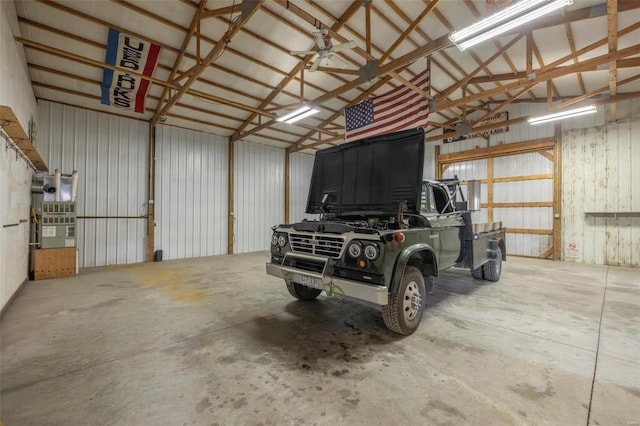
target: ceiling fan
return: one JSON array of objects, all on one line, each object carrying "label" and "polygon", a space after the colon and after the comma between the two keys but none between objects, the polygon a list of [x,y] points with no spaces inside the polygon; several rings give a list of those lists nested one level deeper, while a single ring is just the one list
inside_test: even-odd
[{"label": "ceiling fan", "polygon": [[303,56],[314,54],[319,54],[308,72],[315,72],[323,60],[326,60],[331,62],[340,68],[344,68],[348,67],[348,63],[343,59],[334,53],[355,48],[357,44],[353,41],[351,41],[333,46],[329,38],[327,37],[328,33],[327,29],[322,29],[317,32],[312,33],[318,47],[318,50],[300,51],[290,51],[290,54],[294,55]]}]

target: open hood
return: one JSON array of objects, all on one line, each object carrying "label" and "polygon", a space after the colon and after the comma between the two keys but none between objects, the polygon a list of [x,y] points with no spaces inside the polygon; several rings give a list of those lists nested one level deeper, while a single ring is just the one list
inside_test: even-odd
[{"label": "open hood", "polygon": [[407,208],[406,213],[418,214],[423,173],[424,151],[424,129],[415,129],[361,140],[316,152],[306,212],[310,214],[372,211],[397,212],[401,202],[406,200]]}]

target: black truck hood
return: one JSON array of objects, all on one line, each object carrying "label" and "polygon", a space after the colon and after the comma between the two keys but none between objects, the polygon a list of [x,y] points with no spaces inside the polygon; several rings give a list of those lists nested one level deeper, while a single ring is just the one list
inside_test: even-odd
[{"label": "black truck hood", "polygon": [[355,212],[376,210],[397,212],[401,201],[407,201],[407,213],[418,214],[424,162],[424,129],[413,129],[361,140],[316,152],[306,212],[310,214]]}]

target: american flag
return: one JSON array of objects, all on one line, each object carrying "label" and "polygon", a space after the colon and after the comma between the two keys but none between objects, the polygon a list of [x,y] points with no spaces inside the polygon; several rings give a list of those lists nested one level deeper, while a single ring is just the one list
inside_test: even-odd
[{"label": "american flag", "polygon": [[[403,85],[374,98],[364,101],[354,106],[345,108],[345,141],[356,140],[413,128],[417,128],[426,126],[428,115],[428,99]],[[430,77],[429,70],[425,70],[410,80],[417,87],[428,93],[430,85]]]}]

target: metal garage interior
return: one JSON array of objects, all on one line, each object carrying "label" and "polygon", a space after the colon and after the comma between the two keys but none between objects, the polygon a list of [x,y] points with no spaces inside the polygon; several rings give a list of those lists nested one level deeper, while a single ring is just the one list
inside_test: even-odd
[{"label": "metal garage interior", "polygon": [[[0,423],[6,425],[403,424],[640,424],[640,167],[640,73],[640,2],[632,0],[576,0],[558,10],[461,51],[450,39],[452,33],[519,3],[515,0],[178,0],[15,1],[0,1],[0,311]],[[481,180],[482,209],[472,214],[476,222],[502,222],[507,230],[507,259],[500,282],[475,281],[467,270],[452,269],[438,276],[434,293],[427,296],[420,328],[408,337],[387,331],[377,307],[324,295],[307,304],[291,298],[283,281],[265,273],[274,225],[316,218],[305,211],[315,152],[345,142],[345,109],[398,87],[428,100],[423,177]],[[29,280],[33,182],[56,171],[77,175],[74,277]],[[108,43],[113,32],[159,48],[155,70],[133,74],[149,84],[138,110],[103,103],[104,76],[124,69],[109,62]],[[528,124],[532,117],[594,104],[596,113],[538,125]],[[305,104],[319,112],[291,125],[277,119]],[[427,70],[430,84],[426,91],[411,82]],[[336,52],[295,55],[290,52],[318,50],[320,42]]]}]

